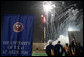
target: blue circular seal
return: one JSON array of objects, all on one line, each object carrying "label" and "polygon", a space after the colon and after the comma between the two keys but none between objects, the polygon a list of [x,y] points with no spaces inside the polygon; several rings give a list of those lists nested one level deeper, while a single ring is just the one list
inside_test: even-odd
[{"label": "blue circular seal", "polygon": [[15,32],[21,32],[23,29],[23,24],[20,22],[16,22],[13,26],[14,33]]}]

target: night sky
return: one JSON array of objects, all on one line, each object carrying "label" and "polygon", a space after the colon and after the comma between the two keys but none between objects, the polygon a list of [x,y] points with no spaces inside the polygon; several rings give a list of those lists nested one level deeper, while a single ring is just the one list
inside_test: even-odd
[{"label": "night sky", "polygon": [[[35,19],[34,30],[34,42],[43,42],[42,37],[43,39],[43,30],[42,26],[43,28],[42,23],[43,25],[41,18],[41,14],[43,13],[42,4],[43,1],[2,1],[1,4],[1,22],[2,20],[1,25],[3,25],[3,18],[4,14],[24,14],[31,15],[31,14],[35,15]],[[70,2],[72,1],[66,1],[67,6],[71,4],[72,3],[76,3],[78,8],[82,8],[83,6],[83,4],[82,6],[83,2],[74,1]],[[1,28],[2,28],[2,27],[1,26]],[[1,29],[1,31],[2,31],[2,30]]]}]

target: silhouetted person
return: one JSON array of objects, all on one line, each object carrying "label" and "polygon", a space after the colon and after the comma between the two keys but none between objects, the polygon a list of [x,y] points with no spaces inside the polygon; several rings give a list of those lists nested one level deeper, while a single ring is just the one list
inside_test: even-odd
[{"label": "silhouetted person", "polygon": [[54,50],[55,56],[62,56],[63,52],[63,47],[60,43],[60,41],[57,41],[59,42],[55,45]]},{"label": "silhouetted person", "polygon": [[75,56],[76,55],[75,52],[76,48],[75,50],[75,41],[73,39],[70,44],[70,50],[71,56]]},{"label": "silhouetted person", "polygon": [[70,48],[67,42],[64,48],[65,54],[65,56],[70,56]]},{"label": "silhouetted person", "polygon": [[78,43],[78,54],[79,52],[78,56],[83,56],[83,45],[82,47],[80,43]]},{"label": "silhouetted person", "polygon": [[48,46],[46,48],[46,54],[49,56],[54,56],[54,46],[52,45],[52,41],[50,41]]}]

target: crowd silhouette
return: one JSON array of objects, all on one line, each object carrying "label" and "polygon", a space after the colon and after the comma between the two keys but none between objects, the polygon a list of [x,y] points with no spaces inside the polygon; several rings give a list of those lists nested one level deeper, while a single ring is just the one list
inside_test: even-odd
[{"label": "crowd silhouette", "polygon": [[80,45],[82,44],[75,42],[75,40],[72,40],[69,45],[67,42],[64,47],[60,44],[60,41],[57,41],[59,42],[55,45],[52,45],[52,41],[49,42],[49,45],[46,46],[46,54],[49,56],[64,56],[62,55],[67,56],[83,56],[83,46]]}]

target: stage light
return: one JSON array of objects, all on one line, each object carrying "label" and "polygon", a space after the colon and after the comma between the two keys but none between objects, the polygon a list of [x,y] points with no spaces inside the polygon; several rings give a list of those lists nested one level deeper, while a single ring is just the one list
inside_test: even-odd
[{"label": "stage light", "polygon": [[72,28],[68,28],[68,31],[73,31],[73,29]]}]

